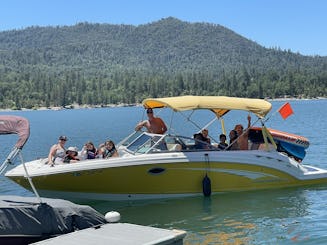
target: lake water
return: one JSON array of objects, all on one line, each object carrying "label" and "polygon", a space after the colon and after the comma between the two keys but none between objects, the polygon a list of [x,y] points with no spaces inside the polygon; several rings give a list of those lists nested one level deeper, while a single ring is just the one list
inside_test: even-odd
[{"label": "lake water", "polygon": [[[183,244],[327,244],[327,187],[295,188],[214,195],[209,198],[199,197],[152,201],[122,202],[98,202],[86,203],[103,213],[113,210],[120,212],[123,222],[133,223],[171,229],[182,229],[188,232]],[[28,111],[0,112],[0,115],[8,114],[26,117],[30,121],[31,133],[30,138],[23,150],[24,161],[46,156],[50,147],[57,142],[58,135],[67,135],[69,139],[65,146],[76,146],[80,149],[85,142],[91,140],[97,145],[110,138],[117,142],[132,132],[136,123],[144,117],[144,110],[140,107],[118,107],[111,108],[47,111]],[[284,120],[278,115],[273,113],[285,102],[277,101],[272,102],[273,106],[267,126],[307,137],[310,141],[310,146],[304,162],[322,168],[327,168],[327,128],[326,124],[327,114],[327,100],[290,101],[295,114]],[[7,195],[18,195],[31,196],[32,193],[13,183],[3,176],[0,176],[0,194]],[[14,135],[5,135],[0,137],[0,159],[2,163],[18,138]],[[230,113],[225,120],[227,133],[236,122],[246,125],[246,114],[239,112],[234,114]],[[180,131],[187,135],[191,135],[198,129],[191,126],[186,127],[184,123],[172,123],[175,132]],[[213,117],[211,113],[200,112],[197,120],[208,123]],[[171,112],[167,110],[154,111],[161,116],[169,126]],[[220,132],[216,126],[211,126],[208,133],[216,140]],[[226,123],[231,120],[230,126]],[[174,118],[174,122],[180,119]]]}]

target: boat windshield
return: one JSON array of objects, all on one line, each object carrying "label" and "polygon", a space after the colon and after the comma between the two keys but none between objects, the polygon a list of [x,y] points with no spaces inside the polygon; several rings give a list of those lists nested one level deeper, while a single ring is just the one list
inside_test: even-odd
[{"label": "boat windshield", "polygon": [[154,149],[160,150],[164,150],[163,141],[164,143],[163,139],[165,135],[152,134],[145,132],[141,133],[143,134],[137,136],[137,135],[133,134],[130,138],[126,139],[127,140],[121,144],[124,146],[126,146],[126,150],[134,154],[138,154],[137,153],[141,154],[151,152],[156,150]]},{"label": "boat windshield", "polygon": [[124,149],[130,153],[135,154],[156,153],[169,152],[190,151],[213,150],[217,150],[217,148],[211,145],[201,141],[195,140],[197,139],[182,136],[172,135],[167,135],[153,134],[144,132],[141,134],[133,134],[128,138],[120,144]]}]

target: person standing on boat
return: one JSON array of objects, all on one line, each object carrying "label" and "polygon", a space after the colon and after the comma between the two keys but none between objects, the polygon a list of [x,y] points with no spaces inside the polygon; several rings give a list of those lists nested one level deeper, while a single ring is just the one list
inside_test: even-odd
[{"label": "person standing on boat", "polygon": [[237,133],[238,137],[237,142],[240,150],[248,150],[248,139],[249,129],[251,125],[251,117],[249,114],[247,118],[248,122],[248,125],[246,129],[244,130],[243,131],[243,126],[240,124],[236,125],[234,129]]},{"label": "person standing on boat", "polygon": [[237,141],[237,132],[235,130],[231,130],[229,134],[230,141],[229,142],[229,146],[225,149],[228,150],[238,150],[240,149]]},{"label": "person standing on boat", "polygon": [[66,153],[65,147],[64,146],[67,140],[68,140],[66,136],[60,136],[58,140],[58,143],[52,146],[50,149],[48,157],[48,164],[52,165],[55,163],[63,163],[64,158]]},{"label": "person standing on boat", "polygon": [[161,118],[153,116],[153,110],[150,108],[148,108],[147,111],[148,120],[143,121],[137,124],[135,128],[135,131],[138,131],[142,129],[142,127],[145,127],[149,133],[160,134],[164,134],[167,130],[167,128],[163,120]]}]

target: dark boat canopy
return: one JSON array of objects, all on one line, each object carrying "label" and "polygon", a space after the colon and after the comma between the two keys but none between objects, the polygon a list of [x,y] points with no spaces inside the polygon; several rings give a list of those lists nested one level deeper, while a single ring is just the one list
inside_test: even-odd
[{"label": "dark boat canopy", "polygon": [[0,135],[7,134],[16,134],[20,137],[19,138],[15,146],[16,147],[20,149],[22,149],[27,140],[28,140],[30,133],[29,121],[25,118],[19,116],[7,115],[0,115]]},{"label": "dark boat canopy", "polygon": [[61,199],[42,198],[43,203],[38,203],[34,197],[10,196],[1,195],[0,200],[0,206],[1,214],[0,219],[1,223],[0,236],[0,244],[27,244],[76,231],[101,225],[107,223],[104,216],[89,206],[75,204],[69,201]]}]

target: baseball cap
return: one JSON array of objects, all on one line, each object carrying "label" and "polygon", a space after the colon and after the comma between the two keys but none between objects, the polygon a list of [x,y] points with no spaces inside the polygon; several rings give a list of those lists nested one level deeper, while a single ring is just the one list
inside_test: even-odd
[{"label": "baseball cap", "polygon": [[59,137],[59,140],[62,140],[67,141],[68,140],[67,137],[62,135],[62,136]]}]

